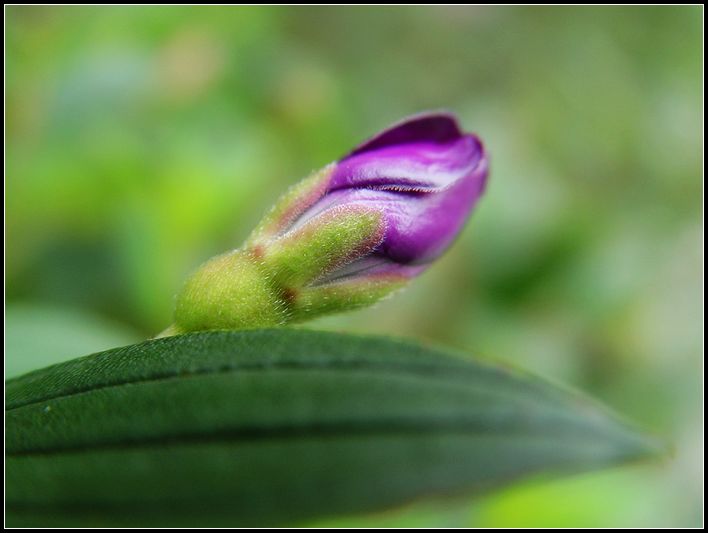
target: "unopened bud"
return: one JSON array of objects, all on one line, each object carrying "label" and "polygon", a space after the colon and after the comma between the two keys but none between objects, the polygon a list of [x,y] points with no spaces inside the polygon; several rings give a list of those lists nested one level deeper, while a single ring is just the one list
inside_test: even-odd
[{"label": "unopened bud", "polygon": [[435,113],[412,117],[380,133],[337,162],[329,165],[292,187],[265,217],[240,249],[213,258],[197,270],[188,280],[178,298],[174,324],[164,334],[211,329],[237,329],[274,326],[305,320],[326,313],[342,311],[371,304],[400,288],[430,265],[454,240],[484,190],[487,174],[487,159],[480,141],[475,135],[462,133],[453,115]]}]

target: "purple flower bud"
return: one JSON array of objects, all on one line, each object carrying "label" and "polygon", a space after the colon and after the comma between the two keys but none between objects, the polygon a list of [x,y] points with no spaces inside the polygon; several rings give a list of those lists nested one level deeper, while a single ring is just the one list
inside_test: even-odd
[{"label": "purple flower bud", "polygon": [[323,314],[370,305],[404,286],[408,280],[422,271],[452,243],[484,190],[488,165],[482,145],[476,136],[462,132],[454,116],[441,113],[430,113],[409,118],[371,138],[342,159],[320,170],[291,188],[264,218],[241,248],[211,259],[190,276],[177,299],[174,324],[164,334],[218,328],[240,328],[280,325],[304,320]]},{"label": "purple flower bud", "polygon": [[385,227],[383,238],[371,253],[330,274],[326,280],[341,279],[354,275],[397,274],[409,277],[417,274],[443,253],[459,233],[471,211],[484,191],[487,176],[488,162],[481,142],[475,135],[463,133],[453,115],[442,113],[429,113],[408,118],[368,140],[336,163],[319,198],[298,217],[294,227],[299,227],[325,211],[340,206],[362,206],[381,211]]}]

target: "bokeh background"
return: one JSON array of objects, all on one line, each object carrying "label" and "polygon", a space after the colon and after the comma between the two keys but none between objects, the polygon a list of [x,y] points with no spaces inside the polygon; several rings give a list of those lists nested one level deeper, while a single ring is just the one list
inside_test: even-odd
[{"label": "bokeh background", "polygon": [[175,293],[187,274],[210,255],[238,246],[271,203],[288,185],[348,151],[357,142],[403,116],[427,109],[450,108],[485,141],[492,158],[490,186],[465,231],[447,255],[403,293],[374,308],[319,320],[308,327],[408,336],[513,364],[584,390],[673,444],[674,454],[661,461],[557,480],[533,480],[482,497],[421,502],[374,516],[319,520],[316,525],[575,526],[696,526],[702,522],[703,444],[702,405],[702,236],[702,7],[344,7],[6,7],[6,373],[11,375],[90,352],[143,340],[169,325]]}]

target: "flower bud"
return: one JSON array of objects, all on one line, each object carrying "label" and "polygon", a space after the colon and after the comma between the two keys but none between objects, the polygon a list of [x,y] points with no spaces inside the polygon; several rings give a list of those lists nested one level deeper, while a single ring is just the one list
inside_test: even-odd
[{"label": "flower bud", "polygon": [[488,165],[482,144],[475,135],[462,133],[454,116],[442,112],[411,117],[371,138],[340,160],[327,166],[294,186],[281,198],[253,232],[243,247],[210,260],[192,275],[178,297],[174,324],[165,334],[208,329],[236,329],[279,325],[311,318],[322,314],[369,305],[400,288],[430,265],[454,240],[484,190]]}]

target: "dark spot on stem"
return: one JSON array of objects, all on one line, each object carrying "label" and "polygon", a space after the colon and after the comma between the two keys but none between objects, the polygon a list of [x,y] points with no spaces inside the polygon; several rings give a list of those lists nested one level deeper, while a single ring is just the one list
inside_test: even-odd
[{"label": "dark spot on stem", "polygon": [[262,260],[265,254],[264,249],[262,245],[258,244],[253,246],[250,251],[251,255],[257,260]]},{"label": "dark spot on stem", "polygon": [[296,300],[298,295],[298,291],[294,288],[284,287],[282,290],[282,297],[284,301],[289,308],[293,306]]}]

